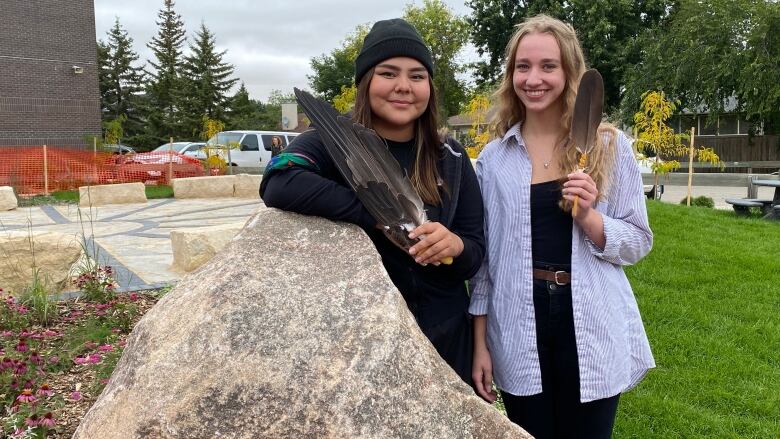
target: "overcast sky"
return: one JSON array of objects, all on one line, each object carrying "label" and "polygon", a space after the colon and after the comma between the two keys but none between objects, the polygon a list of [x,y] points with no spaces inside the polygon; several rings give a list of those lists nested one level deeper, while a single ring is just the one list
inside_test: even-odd
[{"label": "overcast sky", "polygon": [[[235,74],[244,82],[252,98],[266,101],[271,90],[278,89],[285,93],[292,92],[293,87],[308,87],[307,74],[311,74],[310,59],[330,51],[339,46],[347,34],[352,32],[357,25],[401,16],[407,3],[423,4],[421,0],[388,0],[382,1],[352,0],[177,0],[174,9],[183,18],[189,44],[202,20],[215,36],[219,50],[227,50],[225,60],[235,66]],[[134,49],[144,62],[153,56],[146,45],[157,32],[157,14],[163,5],[163,0],[95,0],[97,38],[105,40],[107,31],[112,27],[116,16],[133,39]],[[457,15],[466,15],[471,12],[463,0],[444,0]],[[474,56],[473,49],[463,52],[461,61]]]}]

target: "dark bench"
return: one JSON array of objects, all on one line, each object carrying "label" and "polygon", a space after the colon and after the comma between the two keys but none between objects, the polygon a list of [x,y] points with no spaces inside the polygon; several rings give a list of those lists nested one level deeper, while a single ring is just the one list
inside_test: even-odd
[{"label": "dark bench", "polygon": [[748,215],[751,207],[756,207],[761,209],[764,214],[768,214],[772,209],[772,200],[764,200],[749,198],[727,198],[725,201],[733,206],[735,213],[742,215]]}]

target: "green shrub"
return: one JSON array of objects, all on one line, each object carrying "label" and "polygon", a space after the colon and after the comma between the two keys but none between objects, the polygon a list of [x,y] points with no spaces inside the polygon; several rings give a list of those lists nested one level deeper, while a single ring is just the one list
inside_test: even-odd
[{"label": "green shrub", "polygon": [[[691,197],[691,206],[703,207],[710,208],[714,208],[715,204],[714,205],[714,201],[711,197],[705,196],[700,196],[696,197]],[[687,205],[687,196],[681,200],[680,205]]]}]

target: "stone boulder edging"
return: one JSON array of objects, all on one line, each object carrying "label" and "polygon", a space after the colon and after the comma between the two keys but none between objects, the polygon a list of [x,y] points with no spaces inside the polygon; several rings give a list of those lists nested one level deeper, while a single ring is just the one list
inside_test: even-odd
[{"label": "stone boulder edging", "polygon": [[5,211],[12,210],[18,207],[18,201],[14,192],[13,188],[9,186],[0,186],[0,211]]},{"label": "stone boulder edging", "polygon": [[147,203],[147,198],[145,192],[145,185],[141,182],[112,184],[79,187],[79,207],[91,207],[120,204]]},{"label": "stone boulder edging", "polygon": [[81,257],[83,250],[80,243],[75,235],[62,233],[50,232],[6,231],[0,235],[0,287],[8,291],[19,293],[32,284],[35,268],[39,269],[38,278],[49,286],[60,287],[65,286],[69,282],[73,266]]},{"label": "stone boulder edging", "polygon": [[229,243],[243,227],[244,223],[236,223],[203,227],[171,230],[170,237],[173,254],[173,261],[172,268],[177,271],[188,272],[194,271],[213,257]]}]

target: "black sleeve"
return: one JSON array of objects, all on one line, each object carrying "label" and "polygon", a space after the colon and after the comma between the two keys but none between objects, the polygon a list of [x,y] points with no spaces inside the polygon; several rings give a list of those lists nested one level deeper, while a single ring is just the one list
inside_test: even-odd
[{"label": "black sleeve", "polygon": [[300,135],[285,149],[285,153],[302,155],[310,159],[315,166],[309,167],[295,165],[279,169],[267,169],[261,182],[260,195],[266,206],[308,215],[320,216],[328,219],[353,223],[366,230],[374,229],[376,221],[359,200],[353,190],[347,186],[338,171],[315,130],[310,130]]},{"label": "black sleeve", "polygon": [[450,230],[462,239],[464,246],[463,252],[453,262],[451,266],[439,266],[446,270],[451,271],[452,275],[462,279],[469,279],[476,274],[483,260],[485,252],[484,224],[484,217],[483,202],[477,178],[470,159],[462,146],[451,138],[446,141],[456,152],[461,153],[461,175],[458,200],[452,226]]}]

